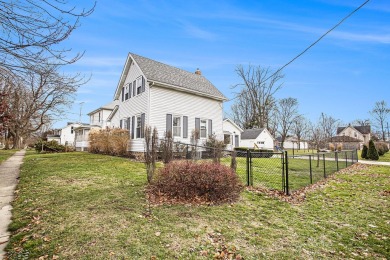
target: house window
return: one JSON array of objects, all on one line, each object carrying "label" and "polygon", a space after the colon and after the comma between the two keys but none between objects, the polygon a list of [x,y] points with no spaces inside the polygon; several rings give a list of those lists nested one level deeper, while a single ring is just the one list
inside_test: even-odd
[{"label": "house window", "polygon": [[200,138],[207,138],[207,120],[203,119],[201,119],[200,122]]},{"label": "house window", "polygon": [[98,122],[101,122],[101,113],[99,111],[98,116]]},{"label": "house window", "polygon": [[71,129],[71,133],[72,135],[74,131],[74,127],[72,125]]},{"label": "house window", "polygon": [[138,77],[140,78],[137,78],[137,86],[136,84],[137,88],[137,95],[141,93],[142,89],[142,77]]},{"label": "house window", "polygon": [[137,116],[136,119],[136,138],[141,138],[141,116]]},{"label": "house window", "polygon": [[126,86],[125,91],[125,100],[128,100],[129,98],[129,86]]},{"label": "house window", "polygon": [[230,144],[231,142],[232,136],[229,134],[224,134],[224,144],[227,145],[225,144]]},{"label": "house window", "polygon": [[258,144],[264,144],[266,142],[262,141],[257,141]]},{"label": "house window", "polygon": [[181,117],[179,116],[173,116],[173,137],[180,137],[181,135]]}]

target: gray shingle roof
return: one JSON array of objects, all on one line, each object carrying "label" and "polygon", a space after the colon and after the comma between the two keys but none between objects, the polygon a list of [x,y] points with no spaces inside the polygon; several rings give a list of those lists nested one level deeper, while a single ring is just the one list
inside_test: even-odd
[{"label": "gray shingle roof", "polygon": [[[371,133],[371,128],[368,124],[368,126],[351,126],[354,128],[362,134],[367,134]],[[338,127],[337,130],[337,134],[339,134],[346,128],[348,127]]]},{"label": "gray shingle roof", "polygon": [[241,133],[241,139],[256,139],[264,129],[265,128],[260,128],[258,129],[249,129],[243,130],[245,131]]},{"label": "gray shingle roof", "polygon": [[165,64],[153,60],[148,58],[143,57],[133,53],[130,53],[131,57],[133,58],[140,68],[148,80],[154,81],[184,88],[193,91],[202,93],[222,99],[227,99],[210,81],[208,81],[205,77]]}]

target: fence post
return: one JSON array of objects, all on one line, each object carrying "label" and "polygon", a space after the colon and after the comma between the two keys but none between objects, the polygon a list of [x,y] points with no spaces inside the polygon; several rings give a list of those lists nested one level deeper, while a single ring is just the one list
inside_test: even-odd
[{"label": "fence post", "polygon": [[289,152],[285,151],[285,165],[286,169],[285,167],[286,179],[285,177],[286,185],[286,194],[289,195],[290,195],[289,192],[289,187],[288,172],[288,153]]},{"label": "fence post", "polygon": [[337,171],[339,171],[338,158],[338,152],[335,152],[335,157],[336,163]]},{"label": "fence post", "polygon": [[253,170],[252,157],[252,153],[249,154],[250,166],[250,183],[252,187],[253,185]]},{"label": "fence post", "polygon": [[246,156],[246,162],[247,170],[246,168],[247,178],[247,186],[250,186],[250,164],[249,166],[250,162],[249,157],[250,152],[248,148]]},{"label": "fence post", "polygon": [[326,167],[325,158],[325,154],[323,154],[323,166],[324,174],[324,178],[327,178],[326,173]]},{"label": "fence post", "polygon": [[285,161],[284,156],[285,156],[283,152],[281,152],[281,160],[282,168],[281,166],[282,170],[282,188],[283,192],[286,192],[285,177]]},{"label": "fence post", "polygon": [[348,167],[348,155],[346,151],[345,153],[345,157],[346,167]]},{"label": "fence post", "polygon": [[309,160],[310,174],[310,183],[313,184],[312,173],[312,168],[311,155],[309,155]]}]

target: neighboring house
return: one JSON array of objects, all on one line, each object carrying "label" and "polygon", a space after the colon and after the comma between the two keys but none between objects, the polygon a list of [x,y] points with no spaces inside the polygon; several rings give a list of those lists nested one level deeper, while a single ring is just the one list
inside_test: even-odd
[{"label": "neighboring house", "polygon": [[114,101],[107,104],[87,114],[90,118],[90,125],[100,126],[101,128],[112,127],[119,127],[119,125],[116,126],[111,124],[111,120],[113,115],[115,114],[119,107],[118,105],[119,101],[118,100],[114,100]]},{"label": "neighboring house", "polygon": [[360,140],[362,144],[368,144],[368,143],[371,138],[371,128],[368,124],[368,126],[352,126],[350,125],[346,127],[338,127],[337,130],[337,136],[347,136]]},{"label": "neighboring house", "polygon": [[79,126],[74,128],[75,138],[75,150],[78,151],[88,151],[89,143],[89,133],[96,130],[100,130],[101,128],[100,126],[88,125],[81,125]]},{"label": "neighboring house", "polygon": [[53,141],[55,141],[60,144],[61,140],[60,135],[56,134],[51,134],[53,135],[47,135],[47,140],[48,142]]},{"label": "neighboring house", "polygon": [[241,128],[230,119],[228,118],[227,118],[223,120],[223,125],[224,141],[226,145],[226,149],[228,150],[232,150],[236,147],[239,147],[241,142],[241,134],[243,131]]},{"label": "neighboring house", "polygon": [[[298,139],[294,136],[290,136],[286,137],[283,143],[283,149],[299,149],[303,150],[308,149],[308,142],[304,140],[300,140],[300,141],[298,144]],[[282,147],[281,138],[282,137],[278,137],[277,136],[275,145]]]},{"label": "neighboring house", "polygon": [[338,149],[339,146],[341,146],[341,149],[346,150],[353,150],[355,149],[360,150],[362,145],[362,141],[356,138],[344,135],[342,136],[336,136],[332,137],[328,140],[328,146],[330,149],[330,144],[332,144],[334,148],[334,149]]},{"label": "neighboring house", "polygon": [[59,143],[63,145],[74,146],[75,144],[75,134],[74,129],[83,125],[87,125],[83,123],[78,123],[68,122],[66,126],[61,129],[60,138],[60,139]]},{"label": "neighboring house", "polygon": [[346,127],[338,127],[337,130],[337,136],[331,138],[328,143],[333,143],[337,148],[337,144],[341,144],[343,148],[341,149],[361,149],[364,143],[368,145],[368,143],[371,138],[371,128],[368,124],[368,126],[352,126],[350,125]]},{"label": "neighboring house", "polygon": [[240,147],[254,148],[265,149],[273,149],[274,147],[274,139],[270,133],[266,128],[261,128],[259,129],[249,129],[243,130],[245,131],[241,133],[241,140]]},{"label": "neighboring house", "polygon": [[[175,141],[190,143],[192,133],[196,128],[200,134],[200,143],[204,142],[210,134],[215,134],[218,139],[223,140],[222,124],[223,118],[222,112],[223,104],[226,98],[215,86],[202,76],[200,70],[193,73],[158,62],[135,54],[129,53],[116,89],[114,95],[113,101],[117,103],[107,120],[111,126],[119,127],[130,130],[130,151],[139,152],[144,152],[144,131],[145,126],[157,127],[159,138],[163,138],[165,133],[170,131]],[[90,113],[95,118],[97,110]]]}]

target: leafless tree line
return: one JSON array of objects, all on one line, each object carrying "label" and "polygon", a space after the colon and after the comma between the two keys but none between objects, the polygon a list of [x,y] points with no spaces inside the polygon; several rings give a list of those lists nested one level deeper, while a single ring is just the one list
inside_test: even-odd
[{"label": "leafless tree line", "polygon": [[64,49],[59,47],[80,24],[80,19],[86,17],[92,13],[95,7],[95,3],[91,3],[91,8],[81,10],[65,0],[27,0],[23,1],[15,0],[0,1],[0,133],[8,140],[12,139],[12,143],[15,148],[21,147],[24,140],[46,126],[54,118],[60,117],[66,108],[70,105],[78,87],[86,82],[85,78],[79,74],[73,75],[66,75],[60,72],[63,66],[74,63],[82,57],[83,53],[77,53],[72,56],[71,49]]}]

